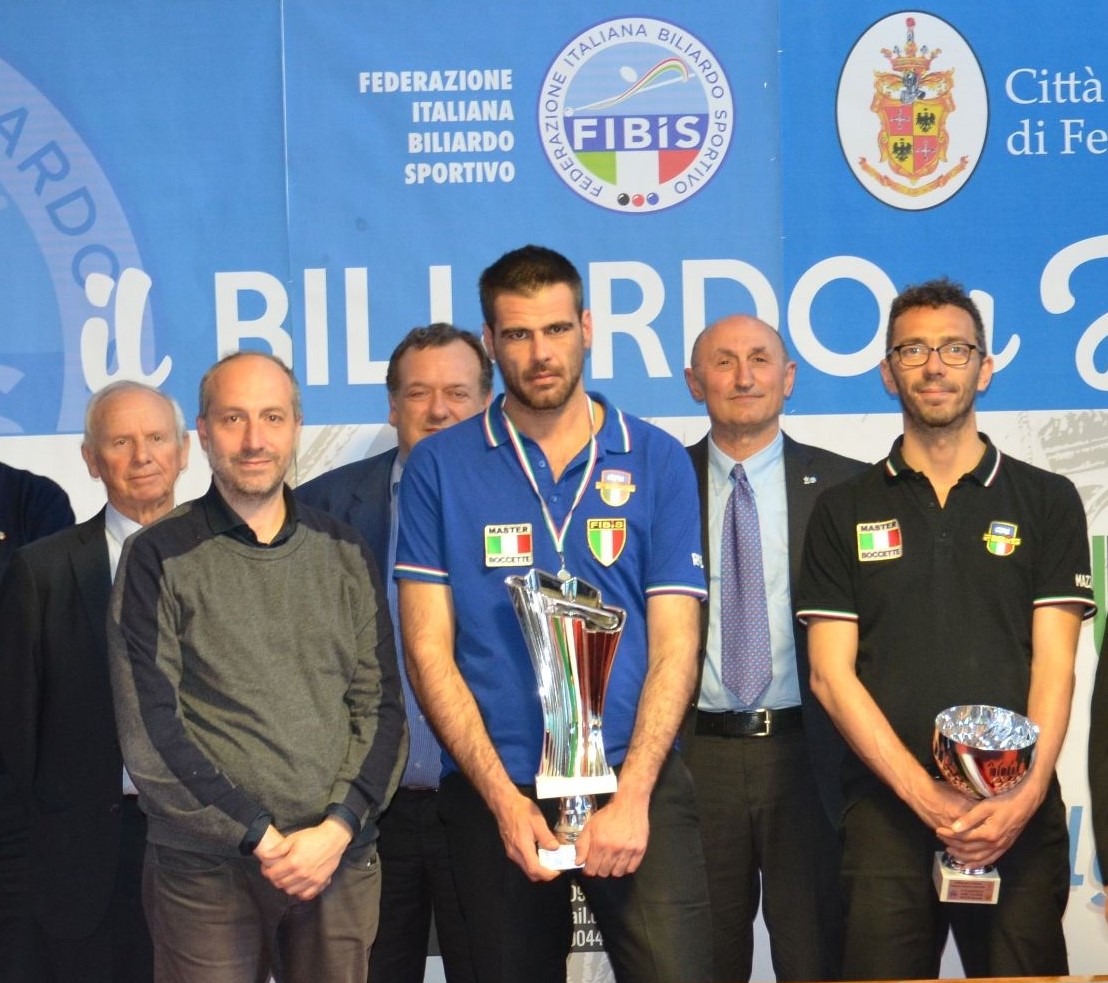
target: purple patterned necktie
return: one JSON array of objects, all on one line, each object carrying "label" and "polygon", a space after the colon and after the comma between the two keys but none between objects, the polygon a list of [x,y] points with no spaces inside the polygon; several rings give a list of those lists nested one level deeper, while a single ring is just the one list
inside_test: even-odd
[{"label": "purple patterned necktie", "polygon": [[724,685],[747,707],[753,707],[772,679],[772,668],[769,625],[757,510],[752,489],[741,464],[736,464],[731,473],[735,483],[725,509],[722,532],[721,599],[721,666]]}]

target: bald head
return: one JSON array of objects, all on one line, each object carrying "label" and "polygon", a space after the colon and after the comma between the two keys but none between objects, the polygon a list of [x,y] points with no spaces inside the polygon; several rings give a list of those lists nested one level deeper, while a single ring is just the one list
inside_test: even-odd
[{"label": "bald head", "polygon": [[690,367],[685,370],[686,381],[693,399],[706,405],[715,443],[737,460],[741,460],[770,443],[779,429],[778,418],[793,387],[796,365],[789,358],[783,339],[770,325],[751,315],[737,314],[720,319],[702,331],[694,343]]},{"label": "bald head", "polygon": [[737,331],[752,337],[760,335],[767,347],[776,346],[778,354],[784,361],[788,362],[788,352],[783,338],[774,328],[765,322],[751,315],[741,314],[734,314],[726,316],[704,328],[695,340],[691,354],[691,364],[694,369],[702,352],[710,348],[719,340],[734,336]]}]

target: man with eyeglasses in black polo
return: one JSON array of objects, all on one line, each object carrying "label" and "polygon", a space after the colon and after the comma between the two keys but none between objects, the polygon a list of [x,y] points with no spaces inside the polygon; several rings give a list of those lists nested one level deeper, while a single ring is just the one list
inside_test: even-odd
[{"label": "man with eyeglasses in black polo", "polygon": [[[901,403],[904,431],[886,460],[820,496],[809,525],[798,599],[798,617],[807,621],[813,689],[855,753],[843,767],[844,796],[842,883],[847,919],[844,979],[937,977],[948,928],[952,929],[968,977],[1066,975],[1068,968],[1062,919],[1069,891],[1068,834],[1055,768],[1068,724],[1079,624],[1094,613],[1085,514],[1071,481],[1001,454],[976,425],[975,398],[991,383],[992,367],[980,312],[960,286],[938,279],[905,290],[891,304],[881,375],[886,387]],[[936,714],[949,706],[974,703],[1000,706],[1024,714],[1041,727],[1036,757],[1022,785],[995,797],[976,802],[937,778],[929,748]],[[1003,882],[997,905],[941,903],[932,884],[933,853],[944,848],[960,862],[996,866]]]}]

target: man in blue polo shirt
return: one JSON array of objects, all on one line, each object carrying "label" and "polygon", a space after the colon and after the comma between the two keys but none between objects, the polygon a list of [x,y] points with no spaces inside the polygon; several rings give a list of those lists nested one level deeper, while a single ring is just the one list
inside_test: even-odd
[{"label": "man in blue polo shirt", "polygon": [[533,788],[544,728],[534,673],[504,579],[534,567],[576,576],[599,587],[606,603],[626,608],[628,616],[610,679],[603,718],[607,759],[619,770],[619,788],[591,818],[576,846],[580,883],[597,918],[618,979],[637,982],[711,979],[710,913],[691,782],[672,745],[695,679],[700,603],[705,597],[695,480],[686,452],[674,439],[585,391],[581,373],[593,330],[579,274],[567,259],[550,250],[530,245],[505,255],[481,275],[486,347],[499,365],[506,390],[485,412],[413,447],[403,478],[396,576],[400,582],[400,612],[410,679],[448,754],[439,798],[480,981],[563,981],[571,935],[570,882],[539,863],[537,849],[558,846],[551,829],[558,800],[536,801]]},{"label": "man in blue polo shirt", "polygon": [[[798,618],[807,619],[812,688],[856,754],[844,764],[843,890],[847,913],[844,979],[937,977],[948,928],[952,929],[968,977],[1066,975],[1068,967],[1062,918],[1069,892],[1068,835],[1054,767],[1068,726],[1079,624],[1093,613],[1086,520],[1076,489],[1067,479],[1003,455],[976,427],[975,397],[989,385],[993,367],[979,310],[959,286],[942,279],[907,289],[893,301],[881,377],[901,403],[904,431],[886,460],[822,495],[810,519],[799,592]],[[977,802],[936,778],[930,748],[936,713],[958,704],[991,704],[1025,714],[1041,728],[1035,761],[1021,785],[993,798]],[[996,864],[1002,880],[998,904],[943,904],[930,878],[934,852],[943,847],[957,860],[976,865]]]}]

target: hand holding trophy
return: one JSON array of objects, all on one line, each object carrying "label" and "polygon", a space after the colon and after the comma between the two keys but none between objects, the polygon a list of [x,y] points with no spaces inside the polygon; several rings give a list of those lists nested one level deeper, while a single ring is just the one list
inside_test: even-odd
[{"label": "hand holding trophy", "polygon": [[[988,798],[1013,789],[1022,781],[1033,761],[1039,728],[1024,716],[1006,709],[984,705],[963,705],[949,708],[937,715],[932,745],[933,756],[944,779],[964,794],[980,799]],[[996,904],[999,896],[1000,878],[993,865],[981,866],[960,863],[944,851],[937,853],[932,875],[941,901]]]},{"label": "hand holding trophy", "polygon": [[535,788],[538,798],[562,797],[560,817],[554,831],[562,846],[555,850],[539,850],[539,862],[550,869],[563,870],[577,867],[575,844],[595,806],[594,795],[616,791],[616,776],[606,762],[602,733],[602,716],[607,683],[627,614],[622,609],[603,605],[599,589],[578,578],[563,579],[534,568],[526,575],[505,578],[536,674],[544,721],[543,749]]}]

